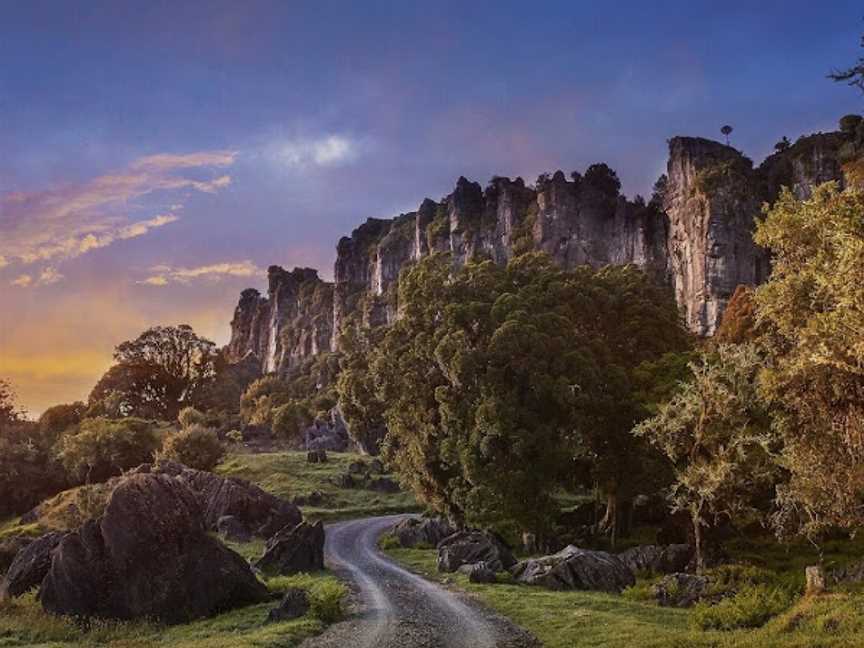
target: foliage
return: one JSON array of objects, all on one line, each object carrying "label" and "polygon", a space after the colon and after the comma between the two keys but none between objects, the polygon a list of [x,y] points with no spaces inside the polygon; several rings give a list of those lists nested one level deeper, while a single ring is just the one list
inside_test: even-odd
[{"label": "foliage", "polygon": [[11,385],[7,380],[0,379],[0,431],[6,426],[20,421],[23,413],[19,411],[15,399],[15,395]]},{"label": "foliage", "polygon": [[95,386],[90,396],[91,415],[122,416],[134,416],[173,420],[184,404],[193,403],[198,395],[214,380],[217,356],[214,343],[197,335],[189,325],[158,326],[148,329],[137,338],[123,343],[116,347],[114,355],[116,363]]},{"label": "foliage", "polygon": [[201,426],[206,425],[206,416],[194,407],[188,406],[180,410],[178,417],[178,421],[182,429],[185,429],[195,425]]},{"label": "foliage", "polygon": [[21,514],[37,505],[41,500],[58,492],[66,487],[66,477],[63,469],[54,458],[49,447],[44,446],[37,424],[31,422],[20,421],[12,424],[6,423],[0,430],[0,511],[0,515]]},{"label": "foliage", "polygon": [[682,384],[675,396],[660,408],[656,416],[639,424],[633,433],[647,439],[667,457],[674,467],[675,481],[668,495],[674,511],[688,511],[693,524],[697,565],[700,572],[704,567],[704,549],[702,541],[702,528],[719,517],[733,518],[754,509],[753,495],[772,482],[773,472],[768,452],[767,413],[757,391],[755,378],[764,361],[752,345],[719,345],[715,351],[703,352],[698,361],[691,364],[692,380]]},{"label": "foliage", "polygon": [[58,456],[60,461],[72,479],[86,483],[103,481],[126,470],[151,461],[155,451],[160,447],[160,438],[152,423],[138,418],[112,419],[97,417],[83,420],[75,431],[64,436],[60,441]]},{"label": "foliage", "polygon": [[757,226],[755,241],[771,250],[774,270],[768,282],[756,290],[757,321],[763,330],[760,340],[770,360],[759,382],[774,409],[774,428],[783,444],[782,462],[792,478],[778,490],[782,510],[774,517],[779,531],[815,533],[832,525],[853,529],[864,523],[864,373],[864,284],[860,279],[864,262],[864,194],[854,191],[839,192],[833,182],[816,188],[811,199],[799,202],[787,189]]},{"label": "foliage", "polygon": [[207,471],[212,471],[221,461],[225,454],[225,450],[217,435],[215,430],[193,422],[179,431],[165,436],[159,456],[161,458],[179,462],[191,468]]},{"label": "foliage", "polygon": [[63,432],[79,424],[86,414],[87,410],[86,404],[79,401],[68,404],[64,404],[56,405],[47,409],[39,418],[39,423],[40,431],[47,444],[53,444]]},{"label": "foliage", "polygon": [[272,428],[274,433],[278,436],[285,439],[294,440],[300,439],[303,431],[306,427],[312,423],[312,419],[306,405],[302,401],[293,400],[274,409],[272,419]]},{"label": "foliage", "polygon": [[357,444],[366,449],[378,448],[384,433],[384,403],[377,396],[375,378],[370,368],[370,362],[385,333],[381,328],[360,328],[350,323],[345,328],[340,339],[340,345],[344,352],[341,361],[341,369],[336,386],[340,411],[346,422],[350,436]]},{"label": "foliage", "polygon": [[[845,82],[852,86],[857,87],[864,92],[864,57],[860,57],[854,65],[848,68],[841,70],[836,70],[829,75],[829,78],[838,82]],[[861,38],[861,46],[864,47],[864,37]]]},{"label": "foliage", "polygon": [[604,163],[597,163],[588,167],[582,179],[583,183],[591,186],[606,196],[613,199],[618,197],[621,187],[621,183],[615,171]]},{"label": "foliage", "polygon": [[754,628],[761,627],[771,618],[781,613],[792,605],[793,598],[789,591],[783,588],[760,585],[745,587],[731,597],[725,598],[715,604],[700,602],[693,608],[693,625],[702,630],[721,630],[726,631],[742,628]]},{"label": "foliage", "polygon": [[736,289],[724,312],[719,326],[713,338],[713,342],[737,344],[753,341],[756,337],[755,326],[755,307],[753,299],[754,290],[749,286],[739,285]]}]

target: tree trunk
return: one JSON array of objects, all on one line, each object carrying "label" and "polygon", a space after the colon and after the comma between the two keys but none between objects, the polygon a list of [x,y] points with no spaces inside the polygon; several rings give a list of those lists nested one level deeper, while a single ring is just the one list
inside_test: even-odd
[{"label": "tree trunk", "polygon": [[704,570],[704,560],[702,540],[701,515],[697,512],[693,512],[692,519],[694,530],[694,546],[696,565],[696,574],[702,574]]},{"label": "tree trunk", "polygon": [[616,546],[618,531],[618,497],[617,490],[608,490],[607,497],[606,511],[604,517],[600,522],[598,526],[600,531],[609,533],[611,546],[613,550]]}]

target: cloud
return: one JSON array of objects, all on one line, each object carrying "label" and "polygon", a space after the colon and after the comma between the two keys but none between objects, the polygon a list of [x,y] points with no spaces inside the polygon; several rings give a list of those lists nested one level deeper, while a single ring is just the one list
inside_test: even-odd
[{"label": "cloud", "polygon": [[357,158],[359,151],[357,142],[345,136],[333,134],[317,138],[297,138],[281,144],[277,147],[277,157],[288,166],[299,168],[313,166],[325,167],[336,166],[350,162]]},{"label": "cloud", "polygon": [[218,281],[227,277],[251,277],[263,275],[265,271],[248,260],[238,262],[223,262],[190,268],[162,265],[151,267],[152,275],[138,282],[139,284],[153,286],[165,286],[171,283],[188,283],[194,280],[203,279]]},{"label": "cloud", "polygon": [[184,176],[179,172],[231,166],[237,154],[231,151],[211,151],[183,155],[163,154],[140,158],[118,172],[103,175],[81,184],[65,185],[34,192],[11,192],[0,195],[0,267],[16,264],[31,264],[41,261],[62,262],[120,241],[140,237],[152,230],[176,221],[179,217],[174,213],[182,208],[182,202],[176,201],[167,212],[137,220],[128,214],[143,208],[134,202],[153,193],[191,191],[213,194],[231,184],[231,176],[225,175],[203,180]]},{"label": "cloud", "polygon": [[35,276],[28,274],[23,274],[12,280],[9,285],[23,288],[32,287],[38,287],[52,285],[64,279],[64,275],[57,271],[55,267],[50,266],[41,270],[39,274]]}]

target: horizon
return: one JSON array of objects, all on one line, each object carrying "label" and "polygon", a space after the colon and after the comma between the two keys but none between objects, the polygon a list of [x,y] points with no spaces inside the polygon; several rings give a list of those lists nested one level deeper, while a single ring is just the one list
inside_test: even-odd
[{"label": "horizon", "polygon": [[768,156],[778,139],[834,130],[841,115],[861,111],[860,97],[825,76],[859,56],[860,8],[843,1],[827,13],[802,2],[760,6],[694,7],[682,2],[647,8],[632,2],[616,13],[584,3],[551,3],[524,22],[522,5],[407,7],[387,2],[358,8],[341,3],[302,9],[262,1],[254,13],[227,3],[156,4],[135,10],[110,3],[86,2],[64,6],[39,2],[7,9],[0,30],[0,52],[21,64],[0,71],[0,141],[6,154],[0,164],[0,373],[12,381],[21,405],[34,417],[52,404],[83,399],[110,363],[114,347],[152,325],[186,323],[221,346],[227,342],[232,311],[242,289],[265,287],[267,266],[311,267],[331,281],[336,242],[368,218],[390,218],[450,192],[460,174],[482,184],[496,174],[532,180],[544,172],[583,170],[592,162],[605,162],[618,172],[627,196],[646,195],[665,168],[667,139],[680,134],[722,141],[720,126],[732,124],[731,144],[756,162]]}]

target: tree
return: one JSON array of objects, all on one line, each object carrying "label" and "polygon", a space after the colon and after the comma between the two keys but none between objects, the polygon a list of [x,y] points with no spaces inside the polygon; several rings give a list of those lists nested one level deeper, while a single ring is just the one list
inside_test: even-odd
[{"label": "tree", "polygon": [[377,455],[386,430],[384,419],[385,404],[377,398],[375,378],[370,369],[370,363],[375,348],[381,343],[384,333],[382,328],[365,329],[358,326],[352,321],[344,327],[340,342],[343,353],[341,360],[341,369],[337,382],[338,404],[352,440],[367,452]]},{"label": "tree", "polygon": [[79,424],[86,414],[87,408],[86,404],[80,401],[52,406],[43,412],[39,419],[40,434],[47,444],[53,445],[63,432]]},{"label": "tree", "polygon": [[756,336],[755,309],[753,296],[754,292],[750,286],[739,285],[736,289],[723,314],[721,321],[713,338],[713,342],[737,344],[754,340]]},{"label": "tree", "polygon": [[590,165],[584,175],[583,182],[593,187],[608,197],[614,199],[620,194],[621,184],[616,172],[604,163],[598,163]]},{"label": "tree", "polygon": [[150,422],[130,417],[116,420],[97,418],[84,419],[74,433],[67,434],[60,440],[58,457],[70,476],[79,483],[91,483],[104,481],[129,469],[152,460],[155,452],[161,446],[161,438]]},{"label": "tree", "polygon": [[225,455],[225,448],[219,440],[215,430],[195,423],[179,431],[167,435],[158,454],[159,458],[178,462],[195,469],[209,471],[216,467]]},{"label": "tree", "polygon": [[10,383],[6,380],[0,379],[0,432],[6,426],[19,422],[22,418],[22,414],[18,409],[15,398],[15,394]]},{"label": "tree", "polygon": [[782,509],[776,518],[779,529],[814,534],[830,526],[854,529],[864,524],[864,342],[864,280],[864,194],[854,190],[840,192],[833,182],[815,188],[811,198],[802,202],[786,189],[756,228],[755,241],[772,252],[772,273],[768,281],[755,291],[756,316],[760,329],[760,342],[765,348],[769,360],[759,382],[775,411],[774,427],[783,444],[782,464],[790,471],[790,481],[779,489]]},{"label": "tree", "polygon": [[772,483],[773,465],[769,458],[770,439],[767,413],[756,388],[756,375],[764,362],[753,345],[720,345],[715,351],[703,352],[698,360],[690,365],[693,379],[684,383],[669,402],[661,406],[657,415],[639,424],[634,430],[635,435],[646,439],[666,456],[672,464],[675,479],[668,496],[674,511],[687,511],[693,527],[697,571],[705,568],[705,549],[702,530],[721,517],[732,519],[754,509],[753,494],[761,492],[766,484]]},{"label": "tree", "polygon": [[[839,82],[845,82],[852,86],[858,87],[862,91],[864,91],[864,57],[859,57],[858,61],[852,66],[843,70],[836,70],[828,75],[830,79]],[[861,46],[864,47],[864,37],[861,38]]]},{"label": "tree", "polygon": [[183,404],[194,404],[197,397],[214,379],[217,354],[214,343],[196,334],[189,325],[151,327],[134,340],[122,343],[115,349],[114,358],[117,364],[106,373],[91,393],[90,406],[111,416],[142,416],[174,420]]},{"label": "tree", "polygon": [[779,152],[783,152],[787,150],[791,147],[791,143],[787,136],[783,136],[774,146],[775,151]]},{"label": "tree", "polygon": [[734,130],[732,126],[728,125],[724,125],[721,129],[721,133],[725,136],[727,147],[730,143],[729,137],[733,130]]}]

